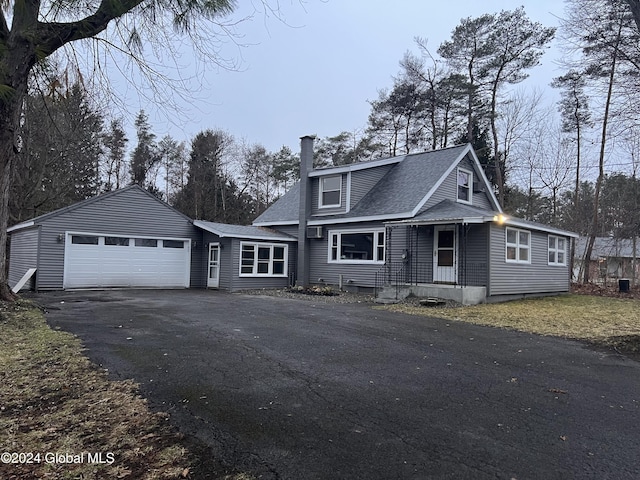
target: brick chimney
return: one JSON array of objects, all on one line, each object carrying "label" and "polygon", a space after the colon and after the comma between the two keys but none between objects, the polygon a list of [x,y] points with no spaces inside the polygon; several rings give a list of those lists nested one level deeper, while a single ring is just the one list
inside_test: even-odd
[{"label": "brick chimney", "polygon": [[299,215],[298,241],[297,262],[297,285],[304,287],[309,287],[309,241],[306,234],[307,222],[311,214],[311,180],[308,174],[313,168],[313,145],[315,137],[310,135],[301,137],[300,170],[300,192]]}]

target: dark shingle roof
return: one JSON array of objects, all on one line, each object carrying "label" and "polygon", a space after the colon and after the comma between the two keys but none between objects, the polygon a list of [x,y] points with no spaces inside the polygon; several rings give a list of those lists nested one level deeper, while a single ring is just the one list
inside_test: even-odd
[{"label": "dark shingle roof", "polygon": [[440,202],[434,206],[420,213],[408,221],[429,222],[450,221],[474,218],[492,217],[500,214],[497,211],[487,210],[469,205],[463,204],[448,199]]},{"label": "dark shingle roof", "polygon": [[254,223],[270,224],[287,223],[297,223],[298,221],[300,190],[300,183],[296,182],[290,189],[263,213],[254,220]]},{"label": "dark shingle roof", "polygon": [[271,229],[263,227],[237,225],[195,220],[194,225],[222,237],[243,238],[269,240],[274,240],[295,241],[293,237]]},{"label": "dark shingle roof", "polygon": [[[452,167],[469,146],[461,145],[440,150],[404,155],[388,172],[349,212],[325,217],[337,219],[368,217],[384,215],[389,216],[397,215],[408,216],[423,202],[425,196],[441,182],[446,172]],[[255,219],[254,224],[260,224],[297,223],[298,219],[300,187],[298,183],[261,215]],[[332,168],[326,168],[327,173],[331,173]]]},{"label": "dark shingle roof", "polygon": [[452,166],[468,146],[464,145],[440,150],[407,155],[401,162],[395,165],[387,175],[367,194],[346,216],[352,217],[380,215],[405,214],[412,212]]}]

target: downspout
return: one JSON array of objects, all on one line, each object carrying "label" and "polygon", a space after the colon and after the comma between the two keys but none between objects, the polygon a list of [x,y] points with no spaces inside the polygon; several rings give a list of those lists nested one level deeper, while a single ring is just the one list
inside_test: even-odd
[{"label": "downspout", "polygon": [[296,281],[297,285],[305,288],[309,286],[309,268],[310,264],[309,253],[309,241],[306,234],[307,222],[311,214],[311,193],[312,195],[311,180],[308,175],[313,168],[313,145],[315,137],[310,135],[301,137],[300,172],[300,190],[299,215],[297,261],[297,277]]}]

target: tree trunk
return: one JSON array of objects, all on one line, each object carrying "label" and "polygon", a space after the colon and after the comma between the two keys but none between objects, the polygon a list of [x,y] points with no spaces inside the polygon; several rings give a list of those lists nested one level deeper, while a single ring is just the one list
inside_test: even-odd
[{"label": "tree trunk", "polygon": [[7,242],[8,238],[7,231],[9,220],[9,197],[14,177],[14,169],[17,165],[19,148],[19,133],[22,108],[27,89],[27,81],[30,70],[34,63],[35,56],[27,44],[23,49],[14,48],[10,53],[0,56],[0,84],[11,89],[0,101],[0,300],[13,301],[18,297],[10,291],[8,284]]},{"label": "tree trunk", "polygon": [[[612,96],[615,73],[617,63],[618,49],[622,26],[621,22],[619,26],[610,69],[608,81],[608,87],[601,134],[601,140],[599,158],[599,174],[596,183],[594,197],[593,216],[590,235],[585,254],[584,261],[589,263],[593,248],[598,231],[599,213],[599,198],[602,185],[604,178],[604,171],[605,149],[607,137],[607,129]],[[590,281],[589,268],[585,268],[583,280],[585,284]]]}]

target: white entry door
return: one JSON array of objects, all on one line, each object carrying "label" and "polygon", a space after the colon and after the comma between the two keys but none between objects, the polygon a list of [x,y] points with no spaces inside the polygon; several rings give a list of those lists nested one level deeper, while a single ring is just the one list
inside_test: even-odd
[{"label": "white entry door", "polygon": [[208,275],[207,286],[210,288],[219,288],[220,262],[220,245],[217,243],[209,243],[208,270]]},{"label": "white entry door", "polygon": [[433,279],[434,283],[442,283],[457,284],[457,238],[455,226],[434,226],[434,266]]}]

